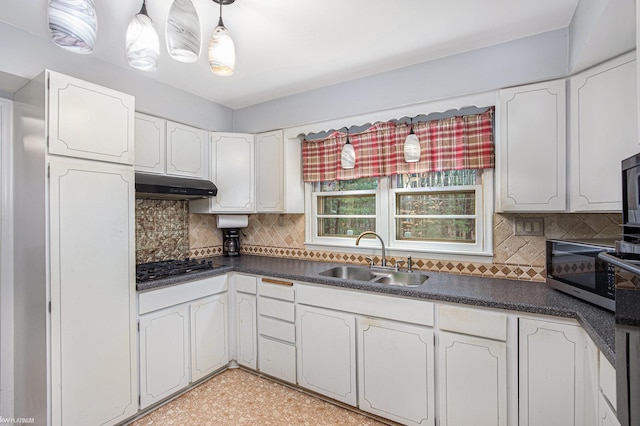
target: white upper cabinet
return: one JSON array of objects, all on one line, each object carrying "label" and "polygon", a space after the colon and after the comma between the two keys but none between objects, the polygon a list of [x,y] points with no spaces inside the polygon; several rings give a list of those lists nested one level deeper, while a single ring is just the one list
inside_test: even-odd
[{"label": "white upper cabinet", "polygon": [[165,152],[166,127],[164,119],[140,113],[136,113],[135,126],[135,170],[144,172],[162,174],[166,173]]},{"label": "white upper cabinet", "polygon": [[190,202],[190,212],[195,213],[255,213],[255,152],[254,138],[253,134],[231,133],[220,133],[216,132],[211,134],[210,157],[211,179],[218,188],[217,196],[209,199],[195,200]]},{"label": "white upper cabinet", "polygon": [[296,138],[284,139],[282,130],[278,130],[255,135],[256,153],[256,208],[258,213],[304,213],[304,186],[302,180],[302,163],[301,142]]},{"label": "white upper cabinet", "polygon": [[133,165],[134,159],[134,119],[135,105],[133,96],[54,72],[48,70],[48,141],[50,154]]},{"label": "white upper cabinet", "polygon": [[140,113],[136,113],[135,146],[135,167],[136,171],[177,176],[204,179],[208,177],[208,133],[204,130]]},{"label": "white upper cabinet", "polygon": [[496,113],[499,126],[496,148],[496,210],[504,212],[530,211],[566,211],[566,92],[564,79],[500,90],[499,95],[499,106]]},{"label": "white upper cabinet", "polygon": [[620,57],[576,75],[570,79],[570,148],[569,153],[570,175],[570,210],[578,212],[583,211],[618,211],[622,210],[621,195],[621,161],[639,152],[637,125],[637,82],[635,52]]},{"label": "white upper cabinet", "polygon": [[256,153],[256,203],[258,212],[282,212],[284,209],[285,188],[284,181],[284,169],[283,164],[284,158],[283,147],[283,135],[282,131],[275,131],[255,135]]},{"label": "white upper cabinet", "polygon": [[200,178],[206,178],[208,174],[207,161],[208,132],[189,126],[169,121],[167,121],[166,128],[166,171],[167,175],[182,176]]}]

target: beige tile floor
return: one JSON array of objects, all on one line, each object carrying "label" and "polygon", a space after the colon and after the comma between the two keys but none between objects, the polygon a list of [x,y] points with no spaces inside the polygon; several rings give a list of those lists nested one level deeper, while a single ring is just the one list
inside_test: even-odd
[{"label": "beige tile floor", "polygon": [[186,426],[269,425],[328,425],[383,425],[383,423],[324,401],[241,369],[230,369],[210,379],[176,399],[134,422],[131,426]]}]

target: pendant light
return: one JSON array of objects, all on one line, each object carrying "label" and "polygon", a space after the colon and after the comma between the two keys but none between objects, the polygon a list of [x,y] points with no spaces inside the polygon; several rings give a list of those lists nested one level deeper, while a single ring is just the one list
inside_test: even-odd
[{"label": "pendant light", "polygon": [[356,157],[354,146],[350,143],[349,139],[348,128],[347,130],[347,139],[345,144],[343,145],[341,153],[341,167],[344,169],[352,169],[355,167]]},{"label": "pendant light", "polygon": [[212,0],[220,5],[219,23],[214,29],[210,38],[208,48],[208,58],[211,71],[215,74],[221,76],[228,76],[233,74],[235,67],[235,50],[234,43],[228,30],[223,24],[222,15],[222,6],[234,3],[235,0]]},{"label": "pendant light", "polygon": [[126,46],[127,58],[130,66],[143,71],[155,71],[157,68],[157,64],[159,56],[159,38],[155,27],[146,10],[146,0],[143,0],[142,7],[140,11],[133,18],[129,24],[126,35]]},{"label": "pendant light", "polygon": [[54,43],[63,48],[74,53],[87,54],[92,52],[95,44],[97,32],[97,18],[96,11],[93,0],[49,0],[48,11],[48,18],[50,31]]},{"label": "pendant light", "polygon": [[166,32],[166,40],[168,52],[172,58],[180,62],[190,63],[195,62],[199,59],[201,47],[201,32],[199,18],[191,0],[173,0],[167,17]]},{"label": "pendant light", "polygon": [[414,132],[412,125],[412,120],[411,118],[410,132],[407,136],[404,143],[404,154],[405,162],[409,163],[416,162],[420,161],[420,149],[421,151],[419,140],[417,136]]}]

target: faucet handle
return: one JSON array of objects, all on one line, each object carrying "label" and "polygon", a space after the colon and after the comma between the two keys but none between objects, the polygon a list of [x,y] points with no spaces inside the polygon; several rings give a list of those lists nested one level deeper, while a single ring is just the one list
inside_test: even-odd
[{"label": "faucet handle", "polygon": [[374,261],[373,257],[371,257],[368,256],[364,258],[369,261],[369,267],[375,266],[374,265]]},{"label": "faucet handle", "polygon": [[409,272],[413,272],[412,267],[412,258],[413,257],[409,256],[407,258],[407,271]]}]

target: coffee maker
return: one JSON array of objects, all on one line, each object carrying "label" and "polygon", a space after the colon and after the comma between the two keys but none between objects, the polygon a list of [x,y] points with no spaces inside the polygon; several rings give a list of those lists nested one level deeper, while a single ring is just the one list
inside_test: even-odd
[{"label": "coffee maker", "polygon": [[239,228],[222,228],[223,236],[223,256],[230,257],[240,256],[239,232]]}]

